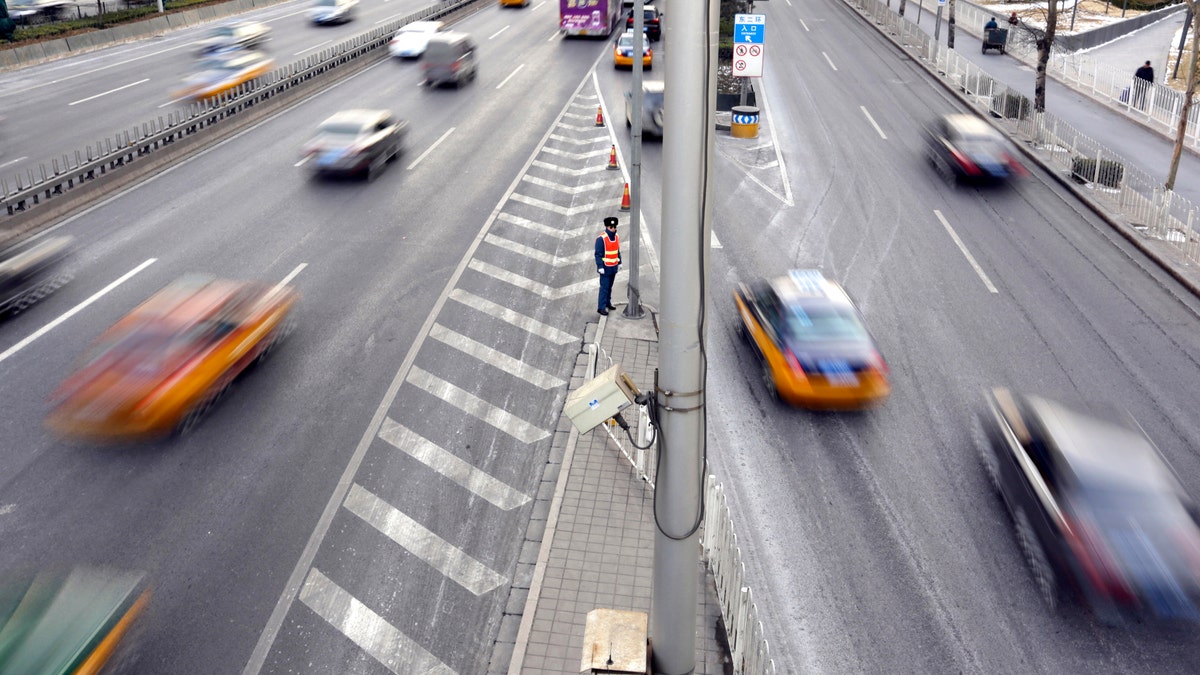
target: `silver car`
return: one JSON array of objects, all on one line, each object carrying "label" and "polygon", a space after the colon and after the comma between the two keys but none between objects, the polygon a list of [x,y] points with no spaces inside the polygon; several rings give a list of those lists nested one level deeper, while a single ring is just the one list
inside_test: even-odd
[{"label": "silver car", "polygon": [[[644,135],[650,135],[661,138],[663,134],[663,119],[664,85],[663,81],[643,81],[642,120],[642,130]],[[627,90],[625,96],[625,111],[627,127],[632,127],[633,110],[632,91]]]},{"label": "silver car", "polygon": [[408,122],[396,118],[390,111],[355,109],[337,112],[320,124],[315,136],[304,148],[305,161],[309,164],[314,174],[321,175],[335,174],[362,175],[369,181],[388,163],[395,159],[402,151]]},{"label": "silver car", "polygon": [[255,21],[234,21],[215,26],[210,29],[206,37],[199,41],[197,51],[202,55],[221,50],[239,48],[255,48],[269,40],[270,28],[265,24]]}]

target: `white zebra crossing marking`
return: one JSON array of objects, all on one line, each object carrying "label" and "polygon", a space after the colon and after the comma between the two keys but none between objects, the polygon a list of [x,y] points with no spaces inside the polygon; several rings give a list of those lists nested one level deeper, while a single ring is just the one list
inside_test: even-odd
[{"label": "white zebra crossing marking", "polygon": [[562,386],[565,382],[535,367],[449,329],[439,324],[434,324],[430,332],[430,336],[460,351],[512,375],[543,389],[548,389]]},{"label": "white zebra crossing marking", "polygon": [[481,470],[391,419],[386,417],[378,436],[394,447],[406,453],[442,475],[504,511],[509,511],[530,501],[530,497]]},{"label": "white zebra crossing marking", "polygon": [[312,567],[299,596],[302,602],[372,656],[392,672],[401,675],[412,673],[424,673],[444,675],[454,675],[454,671],[409,638],[314,567]]},{"label": "white zebra crossing marking", "polygon": [[[548,300],[554,300],[582,293],[595,288],[598,283],[594,280],[582,281],[558,288],[551,287],[541,282],[535,281],[490,264],[474,259],[467,265],[474,270],[523,289],[535,293]],[[589,265],[587,269],[593,269],[593,265]]]},{"label": "white zebra crossing marking", "polygon": [[417,557],[476,596],[482,595],[504,584],[506,579],[461,550],[450,544],[362,486],[356,483],[351,487],[343,506]]},{"label": "white zebra crossing marking", "polygon": [[534,425],[501,408],[491,404],[465,390],[426,371],[414,366],[405,381],[416,386],[526,444],[533,443],[549,437],[549,432]]}]

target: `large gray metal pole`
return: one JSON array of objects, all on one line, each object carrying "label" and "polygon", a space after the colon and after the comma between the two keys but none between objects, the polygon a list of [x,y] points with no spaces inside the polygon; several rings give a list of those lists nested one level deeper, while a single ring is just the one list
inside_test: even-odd
[{"label": "large gray metal pole", "polygon": [[[632,126],[631,153],[631,190],[630,201],[631,213],[629,233],[629,257],[627,291],[627,303],[622,316],[634,319],[642,318],[645,314],[640,302],[640,283],[639,278],[641,211],[641,156],[643,108],[643,62],[635,46],[631,90]],[[635,44],[639,35],[648,43],[648,37],[644,32],[644,0],[636,0],[633,10]]]},{"label": "large gray metal pole", "polygon": [[684,675],[695,672],[696,607],[699,584],[699,525],[702,518],[703,445],[705,437],[705,378],[704,351],[707,304],[705,290],[708,279],[707,243],[710,237],[710,201],[714,124],[718,21],[716,0],[671,5],[671,19],[665,22],[670,48],[666,54],[667,75],[665,79],[661,256],[661,300],[659,348],[660,370],[655,394],[660,409],[659,466],[656,478],[654,510],[656,524],[651,627],[654,672],[666,675]]}]

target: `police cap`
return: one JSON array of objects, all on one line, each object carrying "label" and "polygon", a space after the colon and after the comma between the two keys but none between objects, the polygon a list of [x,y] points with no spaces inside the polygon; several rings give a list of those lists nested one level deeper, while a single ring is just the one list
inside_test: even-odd
[{"label": "police cap", "polygon": [[618,226],[619,220],[617,217],[610,217],[612,216],[604,218],[604,221],[603,221],[606,228],[615,228]]}]

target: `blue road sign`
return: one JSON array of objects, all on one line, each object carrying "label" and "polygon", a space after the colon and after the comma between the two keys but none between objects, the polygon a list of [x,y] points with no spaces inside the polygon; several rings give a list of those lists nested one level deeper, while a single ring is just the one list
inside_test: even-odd
[{"label": "blue road sign", "polygon": [[735,28],[734,33],[735,43],[764,44],[765,20],[765,15],[757,14],[735,14]]}]

